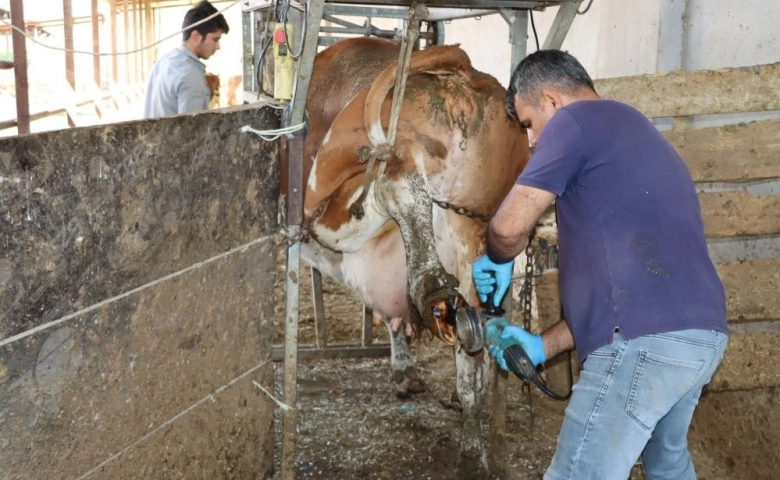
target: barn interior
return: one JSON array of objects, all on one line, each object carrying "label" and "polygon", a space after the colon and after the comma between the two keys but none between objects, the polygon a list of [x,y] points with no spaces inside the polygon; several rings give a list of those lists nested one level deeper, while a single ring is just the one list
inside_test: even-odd
[{"label": "barn interior", "polygon": [[[376,36],[404,41],[412,22],[419,33],[413,49],[459,42],[477,69],[495,76],[505,87],[513,66],[536,49],[561,48],[575,54],[593,75],[599,95],[631,104],[652,120],[686,162],[697,187],[710,254],[726,290],[731,339],[725,359],[701,399],[690,432],[691,449],[700,479],[773,479],[780,464],[780,433],[771,426],[780,421],[780,302],[778,295],[780,248],[780,42],[775,28],[780,12],[771,2],[714,0],[425,1],[423,16],[410,13],[411,2],[372,0],[312,1],[214,0],[232,28],[206,69],[220,76],[218,108],[191,115],[141,119],[146,77],[157,57],[179,44],[181,18],[195,0],[0,0],[0,170],[0,470],[2,478],[367,478],[455,478],[461,413],[451,399],[455,375],[451,347],[423,336],[411,346],[428,391],[398,400],[390,386],[388,337],[354,293],[300,260],[300,244],[284,241],[301,229],[304,102],[314,55],[345,37]],[[485,421],[493,479],[540,479],[551,458],[566,402],[553,401],[514,377],[496,373]],[[560,319],[554,218],[538,228],[530,275],[519,274],[506,306],[512,321],[538,331]],[[277,61],[267,48],[281,8],[288,15],[293,49],[301,52],[289,77],[263,81],[262,64]],[[579,368],[578,360],[562,358],[545,366],[544,378],[553,390],[565,392]],[[288,196],[279,197],[283,155],[290,161]],[[636,464],[630,479],[645,479],[641,464]]]}]

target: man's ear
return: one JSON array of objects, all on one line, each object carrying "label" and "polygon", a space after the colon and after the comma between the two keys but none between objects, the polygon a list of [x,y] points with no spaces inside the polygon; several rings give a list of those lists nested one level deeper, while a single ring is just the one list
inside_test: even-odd
[{"label": "man's ear", "polygon": [[542,90],[542,99],[543,103],[548,103],[556,110],[562,107],[563,103],[561,98],[559,94],[556,90],[548,88]]}]

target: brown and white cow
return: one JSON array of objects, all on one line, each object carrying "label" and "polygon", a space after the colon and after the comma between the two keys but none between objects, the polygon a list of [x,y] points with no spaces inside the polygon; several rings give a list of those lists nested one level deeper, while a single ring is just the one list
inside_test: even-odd
[{"label": "brown and white cow", "polygon": [[[392,345],[393,378],[400,394],[421,387],[406,341],[405,329],[387,320],[396,319],[422,327],[454,347],[457,373],[456,388],[464,414],[460,474],[471,479],[487,475],[487,459],[481,435],[481,418],[490,364],[486,351],[471,356],[458,346],[453,317],[456,308],[479,302],[472,284],[470,264],[483,251],[487,223],[439,206],[448,204],[482,215],[492,215],[528,160],[527,133],[505,113],[505,89],[492,77],[474,70],[466,53],[456,46],[431,47],[413,54],[393,149],[384,147],[400,46],[395,42],[372,38],[356,38],[336,43],[316,56],[307,104],[309,131],[304,149],[304,175],[309,176],[304,201],[305,220],[316,240],[303,245],[302,254],[308,262],[349,287],[388,324]],[[367,192],[362,195],[367,173],[366,157],[370,152],[387,154],[371,170]]]},{"label": "brown and white cow", "polygon": [[208,107],[210,109],[215,109],[220,107],[220,79],[218,75],[210,73],[205,73],[205,79],[206,83],[209,89],[210,95]]}]

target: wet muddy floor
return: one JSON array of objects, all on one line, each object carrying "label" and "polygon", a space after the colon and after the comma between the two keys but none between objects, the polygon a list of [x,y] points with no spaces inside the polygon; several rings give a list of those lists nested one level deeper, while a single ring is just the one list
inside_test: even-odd
[{"label": "wet muddy floor", "polygon": [[[296,479],[453,479],[459,449],[460,413],[451,401],[455,386],[455,371],[452,349],[437,339],[421,338],[411,345],[420,375],[426,380],[428,391],[405,399],[397,398],[391,383],[389,358],[368,358],[300,361],[298,372],[298,432],[296,456]],[[539,479],[554,453],[557,431],[562,418],[563,404],[545,398],[536,391],[526,392],[519,381],[511,379],[508,386],[505,432],[496,437],[490,454],[505,470],[495,477],[511,480]],[[354,345],[360,342],[363,304],[346,288],[324,277],[323,283],[329,343]],[[313,345],[315,338],[309,267],[302,263],[301,284],[299,346]],[[275,303],[278,307],[275,344],[280,345],[283,339],[284,311],[283,275],[279,275]],[[385,326],[374,327],[374,343],[387,344],[388,338]],[[281,399],[282,363],[276,363],[276,394]],[[281,443],[278,438],[276,452],[276,469],[278,479]],[[282,425],[277,417],[276,427],[278,437]],[[644,478],[637,469],[634,480]]]}]

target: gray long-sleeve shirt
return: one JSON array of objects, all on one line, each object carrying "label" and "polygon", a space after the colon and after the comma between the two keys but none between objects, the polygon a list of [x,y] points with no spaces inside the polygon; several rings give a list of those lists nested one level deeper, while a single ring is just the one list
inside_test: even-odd
[{"label": "gray long-sleeve shirt", "polygon": [[208,109],[210,91],[205,81],[206,66],[198,58],[183,45],[179,46],[158,59],[153,68],[147,84],[144,111],[144,118],[149,118],[194,112]]}]

